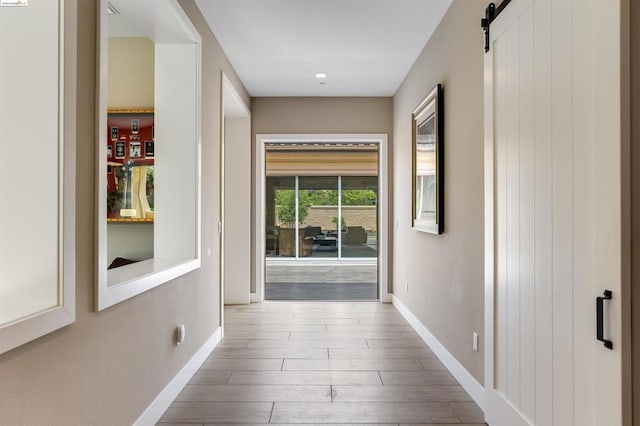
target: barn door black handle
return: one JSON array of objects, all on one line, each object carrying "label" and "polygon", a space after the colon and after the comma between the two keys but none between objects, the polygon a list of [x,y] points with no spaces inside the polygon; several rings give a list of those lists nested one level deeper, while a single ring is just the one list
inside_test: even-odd
[{"label": "barn door black handle", "polygon": [[609,349],[613,350],[613,344],[611,340],[604,339],[603,324],[604,304],[604,300],[612,300],[612,292],[608,290],[605,290],[602,297],[597,297],[596,303],[597,319],[597,340],[603,342],[604,346]]}]

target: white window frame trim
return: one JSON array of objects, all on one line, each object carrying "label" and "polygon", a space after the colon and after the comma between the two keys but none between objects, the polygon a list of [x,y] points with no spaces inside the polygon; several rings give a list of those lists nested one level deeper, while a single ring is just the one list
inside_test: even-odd
[{"label": "white window frame trim", "polygon": [[106,146],[106,135],[104,131],[107,121],[107,79],[108,57],[108,35],[104,32],[108,27],[107,0],[99,0],[98,5],[97,45],[98,57],[97,77],[98,81],[98,99],[96,139],[98,140],[97,159],[96,193],[98,194],[97,207],[97,243],[95,309],[101,311],[195,270],[201,267],[201,237],[202,173],[201,156],[202,146],[201,129],[202,117],[202,38],[193,23],[177,0],[167,0],[173,11],[197,46],[196,59],[196,100],[197,104],[195,125],[196,129],[196,177],[195,234],[195,254],[194,258],[151,259],[127,266],[127,270],[118,271],[114,277],[108,278],[107,269],[107,237],[106,210],[106,192],[104,182],[106,174],[106,150],[100,148]]},{"label": "white window frame trim", "polygon": [[[377,263],[378,273],[378,291],[379,301],[385,303],[391,303],[391,293],[389,293],[388,279],[390,222],[389,221],[389,187],[388,134],[257,134],[255,144],[255,205],[256,213],[254,227],[256,231],[254,236],[255,258],[255,293],[251,293],[251,301],[255,303],[263,303],[265,295],[265,275],[266,229],[264,221],[266,206],[265,194],[266,172],[265,158],[266,144],[271,143],[289,144],[304,142],[337,143],[374,143],[378,145],[378,179],[379,185],[378,206],[378,259]],[[347,259],[351,263],[354,259]]]},{"label": "white window frame trim", "polygon": [[58,0],[59,20],[58,30],[59,46],[59,100],[58,115],[59,131],[58,135],[59,147],[59,173],[57,177],[59,184],[59,220],[58,224],[59,234],[59,242],[58,305],[5,324],[0,324],[0,354],[4,353],[75,322],[75,259],[76,195],[76,134],[75,130],[76,116],[75,96],[76,92],[75,73],[75,59],[76,43],[74,37],[64,37],[68,33],[75,34],[74,20],[65,20],[65,12],[74,5],[63,0]]}]

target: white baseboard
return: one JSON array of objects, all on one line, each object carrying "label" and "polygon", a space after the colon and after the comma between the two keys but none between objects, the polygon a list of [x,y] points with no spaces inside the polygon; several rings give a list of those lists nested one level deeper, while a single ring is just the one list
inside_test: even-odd
[{"label": "white baseboard", "polygon": [[222,329],[220,326],[207,340],[197,352],[167,385],[134,423],[137,426],[148,426],[155,425],[181,391],[201,366],[221,340],[222,336]]},{"label": "white baseboard", "polygon": [[250,302],[253,303],[261,303],[262,301],[260,297],[257,293],[250,293]]},{"label": "white baseboard", "polygon": [[439,341],[395,295],[392,298],[392,303],[419,335],[444,365],[468,393],[480,408],[484,410],[484,403],[485,399],[484,394],[484,388],[463,366]]}]

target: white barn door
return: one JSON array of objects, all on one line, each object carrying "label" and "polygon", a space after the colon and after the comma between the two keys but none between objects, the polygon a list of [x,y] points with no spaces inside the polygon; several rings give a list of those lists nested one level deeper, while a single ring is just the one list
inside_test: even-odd
[{"label": "white barn door", "polygon": [[[513,0],[490,26],[489,50],[485,55],[485,115],[486,293],[485,414],[489,425],[613,426],[622,424],[621,341],[621,185],[620,0]],[[611,289],[613,298],[603,303],[604,336],[614,342],[612,351],[596,340],[596,297]]]}]

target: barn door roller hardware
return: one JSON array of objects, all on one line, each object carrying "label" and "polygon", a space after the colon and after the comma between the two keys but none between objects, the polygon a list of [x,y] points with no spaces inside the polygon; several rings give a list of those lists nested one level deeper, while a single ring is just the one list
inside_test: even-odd
[{"label": "barn door roller hardware", "polygon": [[484,30],[485,42],[485,52],[488,52],[490,49],[490,25],[499,15],[506,7],[512,0],[505,0],[498,6],[496,6],[495,3],[490,3],[487,7],[485,11],[485,18],[481,18],[481,25]]}]

